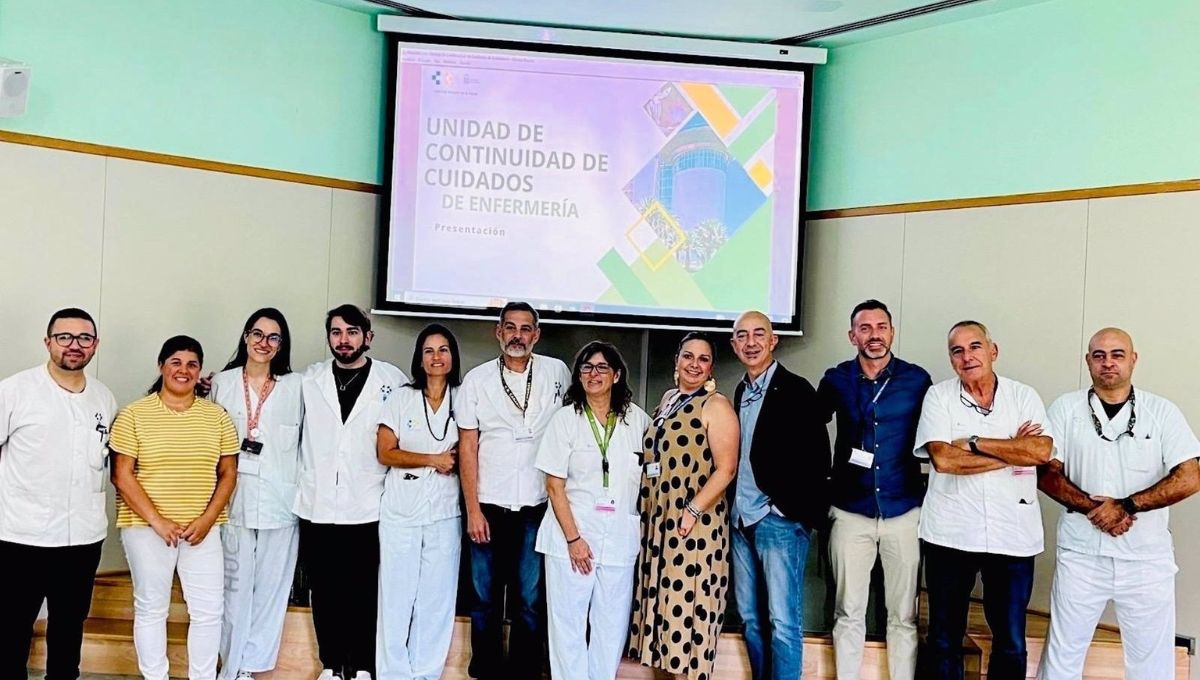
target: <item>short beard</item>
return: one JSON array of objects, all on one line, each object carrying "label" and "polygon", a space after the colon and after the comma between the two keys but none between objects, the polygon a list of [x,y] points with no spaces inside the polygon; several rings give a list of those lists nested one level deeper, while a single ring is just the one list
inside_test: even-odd
[{"label": "short beard", "polygon": [[511,358],[515,358],[517,359],[524,358],[529,355],[531,350],[527,347],[519,348],[512,345],[505,345],[502,349],[503,353]]},{"label": "short beard", "polygon": [[859,349],[859,355],[867,359],[873,360],[883,358],[890,354],[890,346],[885,346],[879,356],[872,356],[869,352],[871,351],[864,347]]},{"label": "short beard", "polygon": [[81,362],[76,366],[68,365],[68,360],[65,356],[55,362],[56,366],[65,371],[82,371],[90,362],[90,358],[86,357],[79,360]]},{"label": "short beard", "polygon": [[346,365],[354,363],[366,353],[370,348],[368,344],[364,343],[347,358],[344,358],[336,349],[331,346],[330,349],[334,359],[337,362]]}]

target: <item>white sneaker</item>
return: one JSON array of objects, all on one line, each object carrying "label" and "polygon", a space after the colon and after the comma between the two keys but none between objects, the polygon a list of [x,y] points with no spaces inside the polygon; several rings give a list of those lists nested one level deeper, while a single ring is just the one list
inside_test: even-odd
[{"label": "white sneaker", "polygon": [[372,676],[369,672],[360,670],[355,675],[352,680],[372,680]]},{"label": "white sneaker", "polygon": [[254,677],[252,673],[248,671],[239,671],[235,679],[236,680],[254,680]]},{"label": "white sneaker", "polygon": [[317,680],[342,680],[341,674],[334,671],[330,669],[324,669],[317,678]]}]

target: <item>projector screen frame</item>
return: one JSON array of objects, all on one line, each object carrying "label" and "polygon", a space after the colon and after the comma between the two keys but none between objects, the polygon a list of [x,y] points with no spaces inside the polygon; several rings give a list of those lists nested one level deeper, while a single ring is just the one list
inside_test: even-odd
[{"label": "projector screen frame", "polygon": [[[376,247],[375,298],[372,313],[427,318],[495,320],[501,307],[482,307],[444,306],[391,301],[387,300],[393,177],[393,155],[395,140],[398,59],[402,43],[436,46],[515,50],[559,55],[644,60],[671,63],[745,67],[803,73],[802,112],[800,127],[801,153],[797,191],[798,221],[795,236],[796,255],[794,288],[795,296],[792,321],[774,323],[776,333],[802,336],[803,280],[807,214],[807,192],[814,63],[824,63],[824,50],[798,47],[820,53],[820,60],[778,59],[699,55],[690,53],[592,46],[577,42],[531,41],[489,37],[474,37],[384,29],[384,17],[380,17],[380,30],[385,30],[387,52],[384,148],[385,157]],[[643,329],[689,330],[728,330],[735,317],[707,319],[686,317],[675,320],[667,315],[623,314],[608,312],[592,313],[539,308],[540,321],[549,324],[588,325]],[[412,23],[460,23],[429,20]],[[728,41],[697,40],[697,44]],[[589,31],[570,30],[572,34],[594,33]],[[690,39],[670,38],[673,44]],[[657,36],[638,36],[651,39]]]}]

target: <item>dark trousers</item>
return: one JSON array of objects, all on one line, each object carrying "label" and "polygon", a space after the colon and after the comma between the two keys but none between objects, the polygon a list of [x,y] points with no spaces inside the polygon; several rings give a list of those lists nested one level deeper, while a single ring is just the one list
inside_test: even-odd
[{"label": "dark trousers", "polygon": [[320,659],[324,667],[343,674],[345,678],[351,678],[360,670],[375,674],[375,661],[380,551],[378,522],[349,525],[318,524],[301,519],[299,525],[300,537],[299,554],[308,578],[311,594],[311,606]]},{"label": "dark trousers", "polygon": [[[472,658],[467,672],[471,677],[484,679],[527,680],[540,679],[545,655],[544,634],[543,564],[541,555],[535,552],[536,535],[547,508],[545,503],[515,511],[488,504],[482,504],[483,513],[489,525],[491,541],[485,544],[470,543],[470,567],[475,600],[471,613],[472,625],[471,635]],[[512,618],[510,631],[507,668],[504,663],[501,626],[505,608],[505,590],[507,586]]]},{"label": "dark trousers", "polygon": [[47,651],[46,680],[77,680],[79,673],[84,622],[89,612],[96,571],[100,560],[103,541],[86,545],[63,547],[38,547],[0,541],[0,583],[7,584],[4,600],[0,607],[0,678],[7,680],[25,680],[34,624],[43,602],[47,604],[48,614],[46,638]]},{"label": "dark trousers", "polygon": [[982,575],[985,617],[992,634],[993,644],[989,659],[988,680],[1018,680],[1026,677],[1027,652],[1025,635],[1026,613],[1033,586],[1034,557],[1015,557],[995,554],[966,552],[924,542],[925,574],[930,614],[927,641],[929,652],[929,676],[941,680],[961,680],[964,676],[962,652],[962,640],[966,630],[970,597],[977,575]]}]

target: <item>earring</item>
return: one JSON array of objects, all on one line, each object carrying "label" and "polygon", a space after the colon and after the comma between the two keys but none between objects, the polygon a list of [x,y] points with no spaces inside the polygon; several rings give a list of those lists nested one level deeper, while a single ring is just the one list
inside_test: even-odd
[{"label": "earring", "polygon": [[717,388],[717,384],[715,379],[710,377],[704,384],[704,389],[706,393],[714,392]]},{"label": "earring", "polygon": [[678,370],[674,370],[672,377],[672,381],[675,386],[678,387],[679,381],[679,375]]}]

